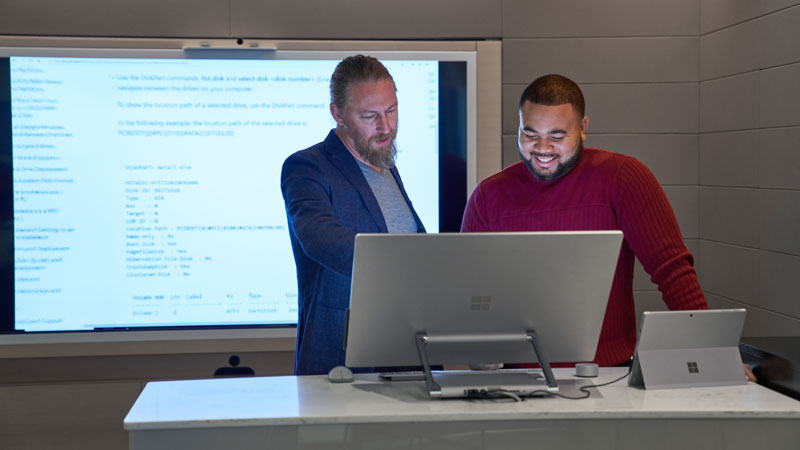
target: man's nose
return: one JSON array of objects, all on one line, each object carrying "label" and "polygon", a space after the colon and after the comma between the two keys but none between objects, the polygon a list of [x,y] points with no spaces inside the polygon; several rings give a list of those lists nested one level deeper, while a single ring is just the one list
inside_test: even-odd
[{"label": "man's nose", "polygon": [[378,116],[377,127],[377,131],[381,133],[385,133],[389,131],[391,127],[390,121],[389,117],[385,114],[381,114]]},{"label": "man's nose", "polygon": [[540,151],[544,151],[551,150],[552,148],[552,143],[549,138],[543,137],[541,137],[535,141],[534,146],[535,150]]}]

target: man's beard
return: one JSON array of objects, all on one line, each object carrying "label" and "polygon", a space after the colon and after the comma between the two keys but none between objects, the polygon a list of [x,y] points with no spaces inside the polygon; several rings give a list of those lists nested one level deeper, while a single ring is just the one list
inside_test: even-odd
[{"label": "man's beard", "polygon": [[559,162],[556,168],[552,173],[546,174],[541,174],[536,171],[533,164],[533,158],[535,158],[535,153],[531,153],[531,160],[528,160],[522,157],[522,152],[518,145],[518,151],[522,160],[534,178],[540,181],[552,181],[561,176],[567,173],[577,165],[582,154],[583,148],[583,140],[581,140],[575,153],[568,161]]},{"label": "man's beard", "polygon": [[[390,169],[394,168],[397,154],[396,139],[396,131],[394,132],[377,136],[369,139],[365,139],[361,136],[356,136],[354,143],[357,151],[366,162],[380,169]],[[378,149],[374,148],[374,142],[387,138],[391,139],[388,144]]]}]

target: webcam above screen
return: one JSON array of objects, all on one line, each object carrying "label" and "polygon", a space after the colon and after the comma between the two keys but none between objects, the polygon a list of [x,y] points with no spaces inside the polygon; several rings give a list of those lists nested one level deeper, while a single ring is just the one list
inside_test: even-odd
[{"label": "webcam above screen", "polygon": [[549,362],[570,362],[589,361],[594,358],[623,236],[621,231],[605,231],[409,234],[357,234],[346,345],[346,363],[348,367],[422,366],[415,339],[418,332],[445,339],[448,343],[426,345],[429,364],[529,363],[538,361],[530,342],[524,339],[497,344],[499,337],[514,335],[525,337],[528,331],[534,331]]},{"label": "webcam above screen", "polygon": [[[297,319],[297,286],[285,211],[278,183],[282,163],[289,154],[322,141],[335,124],[329,114],[329,78],[339,59],[358,52],[247,52],[114,49],[0,48],[0,286],[0,342],[27,334],[53,333],[56,342],[67,332],[95,333],[102,341],[111,331],[209,329],[241,329],[294,326]],[[366,52],[381,59],[395,78],[399,107],[398,164],[406,188],[428,230],[457,231],[471,182],[466,161],[474,156],[474,130],[475,52],[403,52]]]}]

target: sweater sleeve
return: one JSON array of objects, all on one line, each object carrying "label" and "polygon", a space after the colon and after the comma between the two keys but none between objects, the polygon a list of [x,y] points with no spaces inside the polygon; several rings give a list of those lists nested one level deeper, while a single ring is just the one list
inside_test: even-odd
[{"label": "sweater sleeve", "polygon": [[485,199],[480,183],[474,190],[469,199],[463,215],[461,227],[461,232],[483,232],[490,231],[486,215]]},{"label": "sweater sleeve", "polygon": [[664,192],[657,180],[650,170],[634,158],[626,158],[617,173],[615,187],[612,201],[618,216],[618,223],[628,244],[662,294],[662,298],[670,310],[707,309],[707,304],[693,267],[693,257],[684,244],[674,213]]}]

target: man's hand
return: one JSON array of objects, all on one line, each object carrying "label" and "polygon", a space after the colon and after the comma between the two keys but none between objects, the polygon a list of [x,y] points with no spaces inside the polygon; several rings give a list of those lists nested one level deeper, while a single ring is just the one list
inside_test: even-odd
[{"label": "man's hand", "polygon": [[757,378],[754,374],[748,364],[743,364],[746,377],[747,380],[753,382],[758,382]]}]

